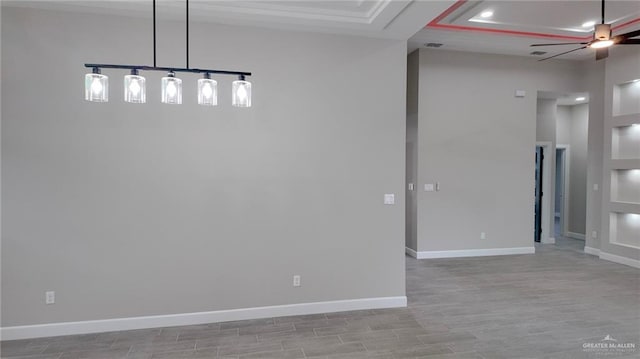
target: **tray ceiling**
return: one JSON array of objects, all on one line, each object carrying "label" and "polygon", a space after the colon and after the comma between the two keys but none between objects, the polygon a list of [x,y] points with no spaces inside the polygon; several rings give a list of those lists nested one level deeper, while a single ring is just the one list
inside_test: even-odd
[{"label": "tray ceiling", "polygon": [[[529,56],[532,51],[545,51],[547,56],[572,49],[578,46],[561,46],[532,48],[528,46],[533,43],[578,42],[591,40],[594,22],[600,23],[600,1],[474,1],[460,0],[431,21],[426,26],[409,40],[409,50],[424,47],[426,43],[442,43],[441,49],[457,50]],[[640,1],[630,1],[608,0],[606,4],[606,13],[605,22],[613,24],[614,34],[640,29]],[[594,55],[592,49],[586,49],[561,57],[575,60],[592,59]],[[491,12],[492,16],[482,17],[483,12]]]}]

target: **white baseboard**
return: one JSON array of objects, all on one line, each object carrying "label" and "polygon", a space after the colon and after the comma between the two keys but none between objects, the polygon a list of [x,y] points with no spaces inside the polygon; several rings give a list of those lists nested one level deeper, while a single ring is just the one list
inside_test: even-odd
[{"label": "white baseboard", "polygon": [[407,307],[407,296],[398,296],[394,297],[382,297],[307,303],[238,309],[191,313],[96,320],[7,327],[0,328],[0,340],[11,340],[55,336],[82,334],[151,328],[200,324],[251,319],[336,312],[344,311],[403,307]]},{"label": "white baseboard", "polygon": [[490,256],[524,254],[531,254],[535,253],[535,247],[517,247],[513,248],[503,248],[481,249],[459,250],[431,251],[420,251],[418,252],[411,250],[415,255],[409,254],[419,259],[448,258],[467,257]]},{"label": "white baseboard", "polygon": [[633,259],[616,255],[600,251],[599,257],[601,259],[613,262],[630,266],[636,268],[640,268],[640,260]]},{"label": "white baseboard", "polygon": [[577,233],[568,231],[566,234],[567,237],[581,240],[585,240],[585,234]]},{"label": "white baseboard", "polygon": [[417,252],[414,250],[408,247],[405,247],[405,253],[410,256],[414,258],[417,258]]},{"label": "white baseboard", "polygon": [[585,246],[584,248],[584,252],[591,255],[598,256],[600,255],[600,250],[592,247]]},{"label": "white baseboard", "polygon": [[556,242],[555,238],[554,237],[550,237],[545,239],[543,238],[541,241],[541,243],[546,244],[555,244]]}]

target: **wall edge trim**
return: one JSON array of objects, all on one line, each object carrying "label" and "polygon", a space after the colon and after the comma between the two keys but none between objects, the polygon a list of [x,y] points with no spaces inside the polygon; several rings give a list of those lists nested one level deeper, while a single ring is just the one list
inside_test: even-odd
[{"label": "wall edge trim", "polygon": [[69,322],[4,327],[0,328],[0,340],[13,340],[55,336],[84,334],[163,327],[202,324],[218,322],[288,316],[359,310],[407,307],[407,296],[394,296],[392,297],[378,297],[293,304],[246,308],[214,311],[161,315]]},{"label": "wall edge trim", "polygon": [[625,265],[636,268],[640,268],[640,260],[624,257],[600,251],[599,256],[599,258],[605,260]]},{"label": "wall edge trim", "polygon": [[416,258],[420,259],[451,258],[466,257],[493,256],[504,255],[531,254],[535,254],[535,247],[530,247],[499,248],[481,249],[455,250],[433,251],[420,251],[416,253]]}]

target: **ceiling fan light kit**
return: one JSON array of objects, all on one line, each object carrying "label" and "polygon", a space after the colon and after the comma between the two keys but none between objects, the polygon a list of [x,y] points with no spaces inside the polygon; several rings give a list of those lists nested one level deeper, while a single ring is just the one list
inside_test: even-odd
[{"label": "ceiling fan light kit", "polygon": [[[640,30],[632,31],[627,33],[614,36],[612,35],[611,24],[605,24],[605,0],[601,0],[601,24],[597,24],[594,28],[593,38],[590,42],[570,43],[533,44],[532,47],[541,46],[572,45],[584,45],[584,46],[564,52],[540,60],[538,61],[543,61],[580,50],[587,48],[591,48],[596,49],[596,61],[608,57],[608,48],[614,45],[636,45],[640,44],[640,39],[634,39],[632,38],[640,36]],[[586,22],[583,26],[587,25]]]},{"label": "ceiling fan light kit", "polygon": [[176,72],[189,73],[199,73],[204,75],[197,82],[197,103],[204,106],[217,106],[217,81],[211,79],[211,74],[238,76],[237,80],[232,82],[232,105],[236,107],[251,107],[251,84],[245,77],[252,76],[250,72],[189,68],[189,0],[185,0],[186,6],[186,67],[182,68],[174,67],[158,67],[156,61],[156,0],[153,0],[153,66],[139,65],[104,64],[86,63],[84,67],[91,68],[92,72],[85,75],[85,100],[92,102],[109,102],[109,85],[108,76],[102,74],[102,69],[121,69],[130,70],[130,74],[124,76],[124,101],[131,103],[146,103],[146,79],[138,73],[142,71],[160,71],[168,73],[161,81],[161,102],[167,104],[182,104],[182,80],[176,76]]}]

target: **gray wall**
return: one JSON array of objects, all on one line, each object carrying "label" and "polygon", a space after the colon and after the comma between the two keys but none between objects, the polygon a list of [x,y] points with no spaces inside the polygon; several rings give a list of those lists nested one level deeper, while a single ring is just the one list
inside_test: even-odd
[{"label": "gray wall", "polygon": [[569,195],[568,207],[566,211],[567,230],[574,234],[585,235],[586,215],[587,177],[587,153],[589,104],[581,104],[570,106],[558,106],[557,129],[557,145],[569,145],[569,181],[565,195]]},{"label": "gray wall", "polygon": [[571,129],[572,115],[570,106],[565,106],[559,105],[557,110],[556,131],[556,145],[570,145],[571,139]]},{"label": "gray wall", "polygon": [[[605,61],[584,62],[583,69],[583,88],[589,92],[589,104],[587,164],[587,185],[586,208],[586,241],[585,246],[596,249],[600,248],[602,208],[602,189],[603,157],[604,103]],[[591,235],[595,230],[596,236]],[[597,190],[594,189],[594,185],[597,185]]]},{"label": "gray wall", "polygon": [[[418,191],[417,184],[418,154],[418,106],[419,96],[418,92],[419,74],[419,51],[414,51],[407,57],[407,113],[406,136],[406,197],[406,207],[405,211],[406,223],[405,241],[406,247],[417,251],[417,195]],[[408,190],[408,183],[413,183],[415,190]]]},{"label": "gray wall", "polygon": [[550,99],[538,98],[536,108],[536,141],[544,141],[551,142],[555,148],[556,141],[557,115],[558,108],[556,99]]},{"label": "gray wall", "polygon": [[570,177],[571,179],[569,191],[570,191],[568,221],[568,230],[573,233],[581,234],[585,235],[586,215],[587,173],[587,152],[588,130],[588,114],[589,108],[588,104],[581,104],[579,105],[571,106],[571,160]]},{"label": "gray wall", "polygon": [[[419,171],[419,186],[437,180],[442,184],[439,192],[418,192],[418,246],[420,251],[495,248],[531,247],[533,243],[534,176],[535,158],[537,90],[574,91],[579,88],[580,73],[573,62],[553,61],[540,63],[534,59],[506,56],[442,51],[420,50]],[[516,88],[527,91],[526,98],[514,98]],[[480,239],[480,232],[486,232],[487,239]]]},{"label": "gray wall", "polygon": [[[150,63],[152,55],[148,22],[126,17],[83,15],[21,9],[2,8],[2,224],[2,326],[204,311],[320,301],[405,295],[404,264],[404,189],[406,42],[193,23],[191,66],[253,70],[254,108],[237,110],[230,105],[231,78],[219,78],[220,96],[217,109],[195,106],[195,75],[181,75],[185,84],[183,106],[159,104],[159,74],[148,74],[148,103],[140,106],[122,102],[122,71],[105,71],[110,77],[111,101],[103,105],[83,101],[83,62]],[[184,66],[183,23],[163,22],[159,23],[158,65]],[[56,290],[56,305],[44,305],[44,291]],[[396,206],[383,206],[383,193],[396,193]],[[302,288],[291,287],[293,274],[302,275]]]}]

